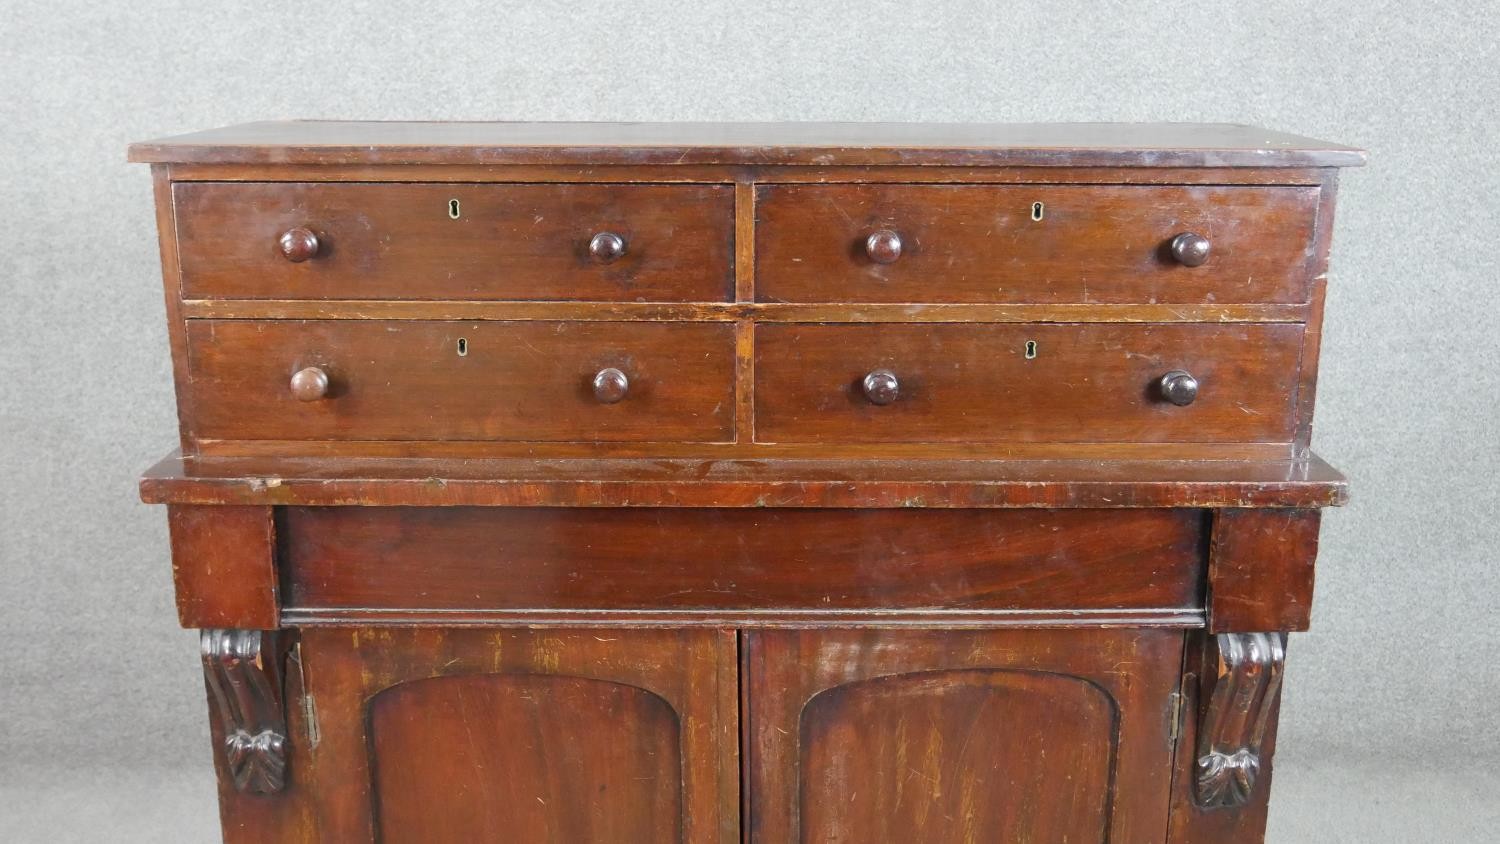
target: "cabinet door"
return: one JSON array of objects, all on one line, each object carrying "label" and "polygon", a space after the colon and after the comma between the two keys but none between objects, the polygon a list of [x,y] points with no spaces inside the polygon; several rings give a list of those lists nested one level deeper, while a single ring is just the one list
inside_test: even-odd
[{"label": "cabinet door", "polygon": [[321,840],[403,842],[729,842],[738,840],[737,693],[734,632],[703,630],[374,629],[306,630],[302,638],[302,666],[319,729],[306,765],[317,796]]},{"label": "cabinet door", "polygon": [[1168,724],[1181,667],[1183,634],[1172,630],[872,631],[776,631],[747,635],[750,840],[760,842],[844,842],[905,844],[984,841],[1129,842],[1164,840],[1170,791],[1172,747]]}]

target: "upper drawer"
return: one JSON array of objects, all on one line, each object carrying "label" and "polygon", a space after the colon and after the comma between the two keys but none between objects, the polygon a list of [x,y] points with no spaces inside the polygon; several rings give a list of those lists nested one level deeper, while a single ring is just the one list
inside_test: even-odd
[{"label": "upper drawer", "polygon": [[[757,290],[760,301],[903,303],[1298,303],[1306,301],[1318,195],[1317,187],[1052,185],[1004,186],[900,185],[781,185],[759,188],[756,203]],[[1172,248],[1179,235],[1197,235],[1181,239],[1180,260]]]},{"label": "upper drawer", "polygon": [[723,185],[178,183],[173,187],[184,298],[592,300],[597,301],[720,301],[731,293],[734,216],[733,188]]},{"label": "upper drawer", "polygon": [[366,321],[283,321],[188,320],[187,406],[191,411],[190,433],[208,439],[341,440],[645,441],[721,441],[733,438],[735,353],[732,324],[702,323]]},{"label": "upper drawer", "polygon": [[[757,440],[768,442],[1287,442],[1293,434],[1298,363],[1303,330],[1300,324],[930,324],[869,324],[861,325],[761,325],[756,328],[755,395]],[[1172,379],[1174,404],[1163,387],[1163,379],[1174,372],[1186,372],[1197,387],[1177,375]]]}]

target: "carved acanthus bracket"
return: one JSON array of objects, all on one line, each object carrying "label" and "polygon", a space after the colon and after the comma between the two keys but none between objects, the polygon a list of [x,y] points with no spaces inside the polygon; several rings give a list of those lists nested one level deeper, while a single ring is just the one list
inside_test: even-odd
[{"label": "carved acanthus bracket", "polygon": [[281,666],[281,652],[277,633],[253,630],[211,629],[201,631],[202,661],[223,734],[223,747],[228,768],[238,791],[268,795],[284,788],[287,764],[287,734]]},{"label": "carved acanthus bracket", "polygon": [[1223,633],[1217,635],[1217,669],[1210,701],[1202,716],[1198,731],[1195,798],[1204,809],[1243,806],[1249,799],[1260,771],[1262,746],[1281,683],[1285,657],[1286,633]]}]

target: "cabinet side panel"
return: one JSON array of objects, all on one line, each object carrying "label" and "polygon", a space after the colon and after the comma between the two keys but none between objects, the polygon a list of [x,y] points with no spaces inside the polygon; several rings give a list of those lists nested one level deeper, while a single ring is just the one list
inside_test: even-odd
[{"label": "cabinet side panel", "polygon": [[1329,261],[1337,195],[1338,171],[1330,169],[1323,172],[1317,215],[1316,232],[1308,260],[1310,281],[1309,294],[1309,309],[1299,365],[1297,398],[1298,404],[1298,423],[1295,442],[1299,455],[1308,452],[1311,440],[1320,354]]},{"label": "cabinet side panel", "polygon": [[174,380],[174,389],[179,421],[179,433],[183,451],[190,454],[196,451],[191,421],[193,415],[190,400],[186,329],[182,311],[181,278],[172,175],[168,165],[158,164],[152,166],[153,189],[162,273],[164,298]]}]

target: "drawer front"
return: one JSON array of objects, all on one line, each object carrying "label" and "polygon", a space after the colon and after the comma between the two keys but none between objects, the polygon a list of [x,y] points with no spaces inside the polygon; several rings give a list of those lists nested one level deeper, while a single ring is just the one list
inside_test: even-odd
[{"label": "drawer front", "polygon": [[706,323],[190,320],[188,324],[188,387],[194,435],[209,439],[591,441],[719,441],[733,439],[734,338],[732,325]]},{"label": "drawer front", "polygon": [[733,187],[719,185],[178,183],[174,188],[183,294],[186,298],[584,300],[607,301],[722,301],[731,294],[734,221]]},{"label": "drawer front", "polygon": [[[757,291],[760,301],[902,303],[1299,303],[1307,300],[1318,191],[1316,187],[1184,187],[1128,186],[778,185],[759,189],[756,202]],[[1196,234],[1207,241],[1206,259],[1193,267],[1174,257],[1172,243],[1182,234]],[[1194,241],[1183,240],[1181,252],[1188,263],[1195,262]]]},{"label": "drawer front", "polygon": [[[888,324],[884,325],[759,325],[756,330],[756,436],[760,442],[1274,442],[1290,441],[1294,425],[1296,375],[1303,328],[1296,324]],[[1198,382],[1197,396],[1185,407],[1168,402],[1161,386],[1164,375],[1185,370]]]},{"label": "drawer front", "polygon": [[279,528],[287,552],[282,564],[289,606],[301,608],[667,610],[817,610],[950,608],[975,610],[1196,608],[1201,605],[1202,510],[917,510],[442,508],[287,508]]}]

